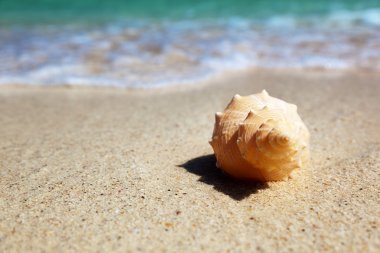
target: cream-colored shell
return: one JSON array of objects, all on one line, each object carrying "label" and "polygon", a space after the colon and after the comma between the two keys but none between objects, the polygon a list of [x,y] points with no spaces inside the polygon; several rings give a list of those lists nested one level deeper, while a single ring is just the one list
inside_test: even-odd
[{"label": "cream-colored shell", "polygon": [[264,90],[260,93],[248,96],[235,95],[223,113],[217,112],[215,118],[215,124],[212,139],[210,143],[215,153],[217,160],[217,166],[230,175],[239,179],[265,181],[275,181],[287,178],[293,170],[304,166],[309,161],[309,133],[305,125],[297,113],[297,106],[276,98],[272,97]]}]

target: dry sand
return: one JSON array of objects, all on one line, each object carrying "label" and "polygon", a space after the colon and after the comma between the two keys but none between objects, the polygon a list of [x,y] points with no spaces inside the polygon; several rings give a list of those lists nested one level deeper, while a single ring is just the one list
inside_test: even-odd
[{"label": "dry sand", "polygon": [[[0,87],[0,252],[279,252],[380,252],[380,174],[380,75],[359,73],[264,71],[254,71],[221,78],[211,83],[195,86],[145,91],[135,91],[95,88],[54,88]],[[272,95],[297,104],[301,115],[311,132],[312,168],[303,171],[290,181],[264,184],[237,182],[223,175],[215,167],[211,148],[208,143],[213,128],[214,112],[222,110],[235,93],[243,95],[259,92],[264,88]]]}]

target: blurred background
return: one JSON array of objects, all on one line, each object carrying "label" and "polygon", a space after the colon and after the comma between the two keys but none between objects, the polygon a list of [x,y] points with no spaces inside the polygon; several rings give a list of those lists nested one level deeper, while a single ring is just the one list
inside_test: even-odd
[{"label": "blurred background", "polygon": [[0,0],[0,84],[61,85],[93,85],[149,88],[181,83],[191,83],[209,78],[227,71],[255,68],[341,70],[380,71],[380,0],[321,0],[317,1],[295,0],[272,1],[267,0],[96,0]]}]

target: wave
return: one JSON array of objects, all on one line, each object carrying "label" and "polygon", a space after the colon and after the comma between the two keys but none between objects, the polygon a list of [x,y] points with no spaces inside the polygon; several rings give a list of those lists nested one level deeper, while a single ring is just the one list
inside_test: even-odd
[{"label": "wave", "polygon": [[280,16],[259,20],[237,18],[206,20],[167,21],[139,20],[129,20],[95,27],[73,26],[4,27],[0,29],[0,84],[61,85],[90,85],[151,88],[159,86],[190,82],[203,79],[227,70],[236,70],[253,67],[306,69],[310,68],[333,69],[364,69],[372,71],[380,71],[380,8],[354,12],[338,11],[320,17],[314,16],[301,17],[287,16]]}]

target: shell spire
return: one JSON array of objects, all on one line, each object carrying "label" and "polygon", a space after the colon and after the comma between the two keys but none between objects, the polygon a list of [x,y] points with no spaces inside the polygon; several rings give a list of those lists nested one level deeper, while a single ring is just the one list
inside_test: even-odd
[{"label": "shell spire", "polygon": [[239,179],[243,179],[265,181],[275,181],[284,179],[288,177],[292,171],[303,166],[309,159],[309,153],[308,149],[309,141],[309,133],[305,125],[297,113],[297,107],[294,105],[270,96],[264,89],[261,93],[248,96],[235,95],[223,113],[217,113],[212,140],[210,143],[215,153],[219,167],[228,174]]}]

